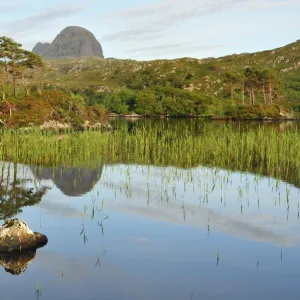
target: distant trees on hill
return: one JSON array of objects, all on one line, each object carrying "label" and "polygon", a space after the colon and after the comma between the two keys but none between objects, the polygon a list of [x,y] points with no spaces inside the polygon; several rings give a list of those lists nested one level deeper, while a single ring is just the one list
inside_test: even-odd
[{"label": "distant trees on hill", "polygon": [[[125,114],[133,112],[141,115],[152,116],[164,115],[165,116],[201,116],[205,117],[214,116],[228,116],[246,118],[250,118],[270,116],[275,116],[277,112],[277,105],[275,104],[274,113],[271,109],[265,113],[261,112],[260,105],[272,106],[282,93],[281,81],[279,75],[269,70],[256,67],[249,67],[230,70],[215,67],[217,75],[208,77],[205,72],[200,75],[195,72],[192,74],[188,72],[177,72],[172,69],[168,72],[158,74],[156,68],[149,68],[136,72],[129,72],[123,77],[118,77],[120,88],[102,92],[97,92],[87,88],[80,91],[73,89],[73,93],[80,93],[87,103],[91,105],[99,104],[107,108],[109,112],[113,112],[119,114]],[[192,88],[188,89],[191,78],[195,81],[191,83]]]},{"label": "distant trees on hill", "polygon": [[240,89],[242,96],[242,104],[245,104],[245,92],[248,96],[250,105],[255,105],[258,92],[262,96],[264,104],[272,104],[278,96],[278,91],[280,91],[281,85],[281,81],[278,75],[270,70],[266,69],[261,69],[254,67],[248,67],[242,72],[226,72],[224,76],[224,82],[228,88],[230,92],[231,100],[234,101],[234,93],[235,89]]}]

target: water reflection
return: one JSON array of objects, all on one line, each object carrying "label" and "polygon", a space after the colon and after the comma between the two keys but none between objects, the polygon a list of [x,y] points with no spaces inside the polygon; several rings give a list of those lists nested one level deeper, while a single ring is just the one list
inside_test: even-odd
[{"label": "water reflection", "polygon": [[107,208],[132,215],[139,216],[161,222],[179,225],[179,224],[207,230],[209,236],[216,232],[220,232],[244,240],[271,244],[279,246],[290,247],[296,244],[300,236],[292,229],[300,223],[298,218],[299,206],[299,189],[277,180],[245,173],[235,173],[228,171],[209,168],[200,168],[181,170],[172,167],[164,168],[120,165],[122,166],[110,166],[106,168],[101,181],[95,188],[100,190],[107,200],[105,204]]},{"label": "water reflection", "polygon": [[127,129],[130,133],[135,127],[139,128],[143,127],[148,128],[164,128],[171,127],[178,132],[183,131],[187,129],[193,135],[197,135],[203,133],[203,127],[209,127],[213,131],[223,129],[226,125],[230,124],[233,129],[242,129],[245,131],[261,127],[263,125],[264,128],[275,129],[279,131],[290,130],[295,130],[299,129],[299,121],[275,121],[273,120],[268,122],[254,121],[237,121],[225,120],[211,121],[203,119],[180,119],[166,118],[162,120],[157,118],[149,119],[131,119],[115,118],[110,120],[110,122],[113,127],[117,129]]},{"label": "water reflection", "polygon": [[22,165],[20,170],[18,163],[0,163],[1,170],[0,181],[0,220],[5,220],[13,217],[18,214],[22,212],[22,208],[28,206],[33,206],[37,204],[41,201],[43,197],[46,193],[49,187],[41,185],[35,183],[33,178],[29,176],[25,169],[24,169]]},{"label": "water reflection", "polygon": [[[23,211],[20,216],[31,220],[35,228],[39,222],[40,207],[43,220],[43,230],[52,241],[45,249],[41,249],[35,257],[35,252],[12,257],[0,256],[0,263],[10,274],[21,274],[32,261],[24,276],[17,277],[23,290],[30,284],[33,293],[24,293],[23,299],[31,300],[38,282],[43,282],[43,300],[55,299],[80,300],[88,293],[91,300],[99,299],[99,290],[106,299],[188,299],[189,295],[196,299],[264,299],[265,290],[273,300],[279,291],[273,291],[273,285],[285,288],[289,285],[294,286],[297,276],[287,276],[298,272],[299,254],[299,221],[298,217],[299,191],[296,187],[277,180],[246,173],[238,173],[212,168],[202,168],[184,169],[136,165],[108,165],[90,170],[85,169],[49,168],[18,166],[17,179],[14,185],[12,164],[9,176],[7,164],[2,180],[5,184],[9,177],[10,187],[21,185],[25,190],[35,192],[45,186],[54,186],[42,196],[41,205]],[[17,292],[6,287],[15,283],[10,275],[1,277],[3,295],[7,298],[11,296],[16,299],[21,296]],[[240,290],[232,289],[231,283],[226,279],[229,272]],[[290,299],[297,299],[297,290],[292,289]],[[217,286],[220,294],[216,296],[211,286]],[[253,291],[250,298],[247,294],[249,290]],[[84,185],[81,190],[80,183]]]},{"label": "water reflection", "polygon": [[13,275],[19,275],[24,272],[34,259],[36,255],[36,250],[32,250],[30,251],[22,252],[4,253],[0,253],[0,264],[5,270],[7,272]]},{"label": "water reflection", "polygon": [[40,202],[44,197],[48,189],[44,184],[51,185],[50,180],[66,197],[83,196],[88,193],[88,200],[76,207],[64,204],[60,201],[43,200],[43,208],[47,211],[61,217],[73,217],[82,219],[82,225],[80,231],[84,244],[89,240],[85,225],[88,220],[95,222],[104,236],[104,222],[109,216],[103,212],[104,206],[107,209],[171,224],[182,224],[207,230],[209,239],[213,232],[220,232],[250,241],[267,243],[279,246],[289,247],[295,244],[300,238],[291,230],[299,221],[299,214],[300,202],[296,200],[300,192],[292,186],[277,180],[245,173],[245,174],[210,168],[180,169],[169,167],[160,168],[156,167],[118,165],[114,166],[102,166],[89,170],[85,168],[69,168],[59,167],[55,168],[31,167],[21,166],[22,171],[17,173],[18,165],[7,164],[2,173],[0,191],[1,198],[0,211],[0,219],[6,219],[22,212],[22,207],[34,205]]},{"label": "water reflection", "polygon": [[48,168],[44,167],[36,167],[38,166],[30,167],[35,177],[39,180],[52,180],[54,184],[58,187],[61,192],[67,196],[74,197],[83,195],[91,191],[96,183],[100,180],[102,172],[103,166],[101,165],[91,169],[84,168],[70,168],[61,166]]}]

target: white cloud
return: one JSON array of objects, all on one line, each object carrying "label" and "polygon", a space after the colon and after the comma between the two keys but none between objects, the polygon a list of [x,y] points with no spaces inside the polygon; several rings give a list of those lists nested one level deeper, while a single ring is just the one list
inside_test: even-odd
[{"label": "white cloud", "polygon": [[[149,34],[165,32],[169,29],[189,21],[227,10],[236,6],[246,9],[256,10],[276,8],[282,6],[286,6],[299,3],[299,0],[221,0],[166,0],[161,2],[154,2],[151,4],[140,6],[130,9],[121,11],[117,11],[107,16],[106,19],[112,21],[121,27],[122,29],[108,34],[102,37],[102,40],[111,41],[117,40],[116,41],[128,39],[135,39],[142,35],[147,37]],[[127,28],[126,31],[122,28]]]},{"label": "white cloud", "polygon": [[160,55],[166,53],[171,54],[169,53],[188,51],[199,51],[210,50],[220,48],[224,46],[222,45],[200,45],[197,43],[172,43],[168,44],[162,44],[154,46],[143,47],[134,49],[127,52],[128,53],[142,53],[144,52],[158,54]]},{"label": "white cloud", "polygon": [[2,6],[1,4],[0,15],[3,14],[11,13],[16,11],[17,9],[13,6],[6,5]]},{"label": "white cloud", "polygon": [[113,33],[104,36],[99,40],[104,41],[112,41],[116,40],[119,41],[124,40],[122,41],[127,40],[134,37],[135,39],[141,36],[145,38],[149,38],[150,34],[154,38],[155,38],[157,33],[164,31],[161,27],[157,26],[150,27],[144,26],[146,27],[138,28],[134,28],[126,30],[123,30]]},{"label": "white cloud", "polygon": [[296,4],[299,4],[299,0],[256,0],[250,0],[246,1],[246,6],[249,10],[249,8],[253,10],[260,10],[271,9],[275,8],[288,6]]},{"label": "white cloud", "polygon": [[16,35],[23,32],[27,32],[34,29],[34,30],[39,29],[42,27],[46,27],[53,23],[59,19],[64,19],[74,15],[86,9],[82,6],[76,5],[71,6],[63,6],[52,9],[47,10],[47,11],[24,18],[20,19],[7,23],[1,24],[2,29],[8,34],[12,34]]},{"label": "white cloud", "polygon": [[[163,1],[158,2],[154,2],[154,3],[136,7],[134,8],[122,11],[118,11],[114,13],[108,15],[107,18],[114,18],[143,17],[156,14],[161,12],[164,9],[169,9],[171,6],[178,5],[182,4],[184,2],[181,0],[169,0],[162,2]],[[190,0],[184,0],[187,1],[192,1]]]},{"label": "white cloud", "polygon": [[152,5],[142,6],[126,11],[117,12],[108,16],[108,17],[116,22],[116,20],[128,22],[125,26],[121,24],[122,28],[126,27],[128,29],[115,32],[107,35],[101,39],[110,41],[115,40],[135,38],[141,35],[147,35],[150,33],[157,33],[165,31],[171,27],[178,25],[192,19],[218,12],[233,6],[238,1],[234,0],[227,0],[203,2],[199,4],[199,1],[193,0],[169,0],[161,3],[155,3]]}]

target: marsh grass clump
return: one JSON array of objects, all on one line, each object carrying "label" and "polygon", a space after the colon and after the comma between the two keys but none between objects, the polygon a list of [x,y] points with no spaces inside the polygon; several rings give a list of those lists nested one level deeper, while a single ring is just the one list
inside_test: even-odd
[{"label": "marsh grass clump", "polygon": [[262,175],[274,177],[296,185],[300,185],[300,139],[298,130],[280,132],[275,128],[266,128],[262,126],[255,128],[250,128],[246,130],[228,125],[212,129],[204,125],[198,133],[193,133],[187,128],[181,128],[177,126],[147,127],[137,127],[130,131],[123,128],[110,132],[91,130],[80,132],[69,129],[62,139],[60,133],[56,131],[43,131],[39,129],[21,130],[2,130],[0,138],[0,160],[17,162],[29,165],[77,167],[81,166],[92,167],[100,164],[133,164],[163,166],[174,166],[180,168],[188,168],[200,166],[216,167],[236,171],[251,172]]}]

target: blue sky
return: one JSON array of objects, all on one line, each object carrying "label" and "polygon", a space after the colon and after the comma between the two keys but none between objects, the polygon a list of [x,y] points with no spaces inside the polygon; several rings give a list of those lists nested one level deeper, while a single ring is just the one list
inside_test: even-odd
[{"label": "blue sky", "polygon": [[161,58],[196,57],[196,58],[215,57],[234,53],[251,52],[276,48],[300,39],[300,0],[162,0],[158,1],[148,0],[112,0],[108,1],[96,0],[75,1],[63,0],[42,1],[38,0],[18,0],[11,2],[0,0],[0,35],[6,35],[10,36],[23,44],[25,48],[31,50],[37,42],[51,42],[60,31],[67,26],[73,25],[82,26],[93,32],[102,45],[105,57],[128,58],[142,60]]}]

